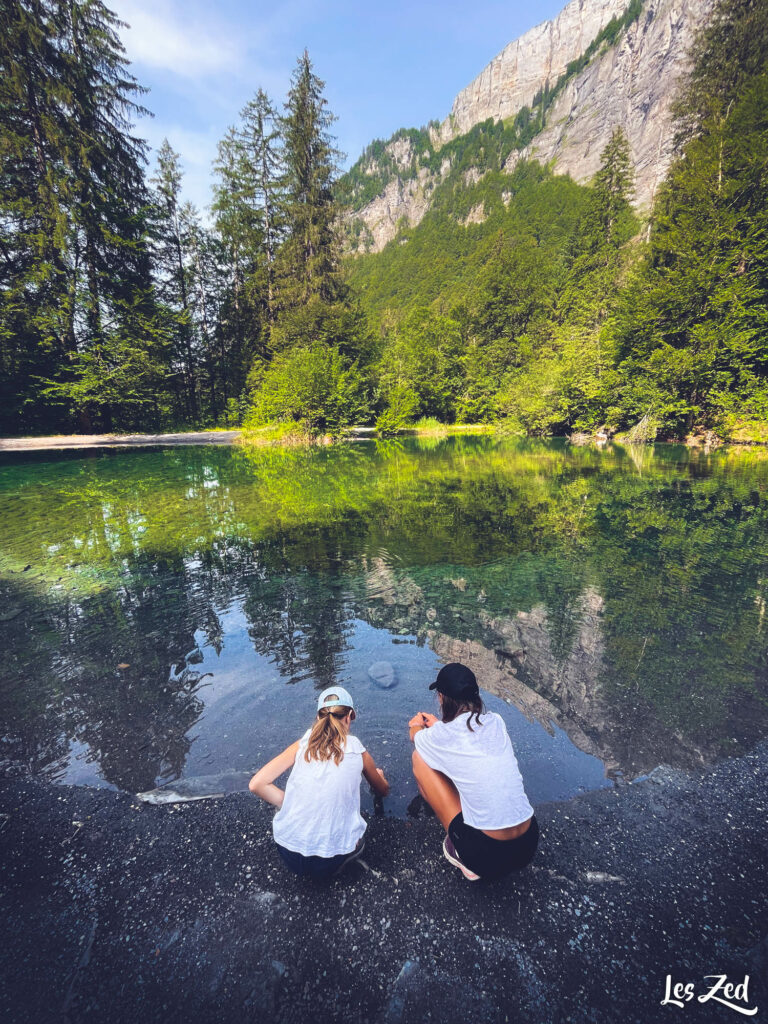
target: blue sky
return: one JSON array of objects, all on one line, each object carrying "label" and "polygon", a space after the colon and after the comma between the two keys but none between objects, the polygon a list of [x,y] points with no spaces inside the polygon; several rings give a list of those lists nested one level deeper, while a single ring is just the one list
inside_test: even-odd
[{"label": "blue sky", "polygon": [[338,116],[334,131],[350,165],[371,139],[388,137],[401,126],[418,126],[448,115],[454,96],[512,39],[559,12],[566,0],[490,0],[427,2],[396,0],[375,4],[345,0],[272,0],[107,0],[108,5],[131,27],[121,33],[136,79],[151,90],[143,102],[156,116],[140,121],[137,130],[156,149],[165,136],[181,155],[185,173],[184,194],[203,210],[210,200],[211,166],[217,143],[244,103],[261,87],[282,104],[298,55],[307,47],[317,75],[325,81],[330,109]]}]

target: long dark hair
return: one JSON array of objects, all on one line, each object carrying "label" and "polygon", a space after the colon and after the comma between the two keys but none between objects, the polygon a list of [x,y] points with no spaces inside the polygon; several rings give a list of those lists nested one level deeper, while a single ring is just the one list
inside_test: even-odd
[{"label": "long dark hair", "polygon": [[471,724],[473,715],[478,726],[482,726],[479,716],[486,713],[486,709],[479,694],[475,697],[457,700],[445,694],[441,694],[442,698],[441,710],[443,722],[448,723],[452,721],[461,713],[470,712],[466,723],[469,730],[474,731]]}]

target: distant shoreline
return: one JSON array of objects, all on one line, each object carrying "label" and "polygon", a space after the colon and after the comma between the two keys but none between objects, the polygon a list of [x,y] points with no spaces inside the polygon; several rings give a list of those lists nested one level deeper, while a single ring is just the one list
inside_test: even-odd
[{"label": "distant shoreline", "polygon": [[[0,452],[78,449],[113,447],[131,447],[169,445],[184,445],[235,444],[243,438],[243,431],[238,429],[152,434],[137,433],[131,434],[56,435],[42,437],[0,438]],[[489,433],[487,425],[451,425],[428,429],[406,428],[398,436],[439,436],[460,433]],[[375,428],[361,426],[351,427],[347,440],[359,440],[375,436]],[[291,447],[297,443],[295,439],[280,438],[266,442],[271,446]],[[258,445],[258,438],[248,437],[243,442]],[[301,441],[306,444],[313,443],[309,440]]]},{"label": "distant shoreline", "polygon": [[185,433],[145,434],[58,435],[43,437],[9,438],[0,439],[0,451],[26,451],[108,447],[169,445],[232,444],[241,436],[240,429],[230,430],[198,431]]},{"label": "distant shoreline", "polygon": [[[233,445],[241,442],[247,447],[294,447],[298,444],[329,443],[331,439],[281,438],[260,443],[257,437],[244,435],[243,429],[233,429],[151,434],[136,433],[131,434],[56,435],[40,437],[0,438],[0,452],[26,452],[52,450],[72,450],[101,448],[200,445]],[[380,440],[402,439],[410,437],[446,437],[461,434],[487,434],[492,432],[488,425],[482,424],[449,425],[432,428],[405,427],[396,434],[382,436]],[[720,441],[712,446],[687,439],[670,441],[658,440],[649,444],[675,444],[693,448],[702,448],[706,451],[721,447],[736,448],[758,448],[768,446],[768,441]],[[377,438],[374,427],[353,427],[343,440],[354,441]],[[577,446],[603,447],[602,443],[587,435],[576,437],[558,436],[546,440],[566,440]],[[626,440],[613,438],[620,445],[627,444]]]}]

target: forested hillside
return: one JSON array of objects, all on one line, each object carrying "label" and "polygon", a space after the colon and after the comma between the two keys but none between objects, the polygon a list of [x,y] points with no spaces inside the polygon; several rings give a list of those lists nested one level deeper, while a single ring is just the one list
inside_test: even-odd
[{"label": "forested hillside", "polygon": [[[403,408],[444,417],[501,419],[511,428],[535,434],[627,429],[643,421],[642,438],[682,436],[700,425],[743,440],[766,437],[768,280],[766,264],[768,5],[764,0],[723,0],[696,44],[693,67],[676,106],[679,153],[647,223],[639,223],[631,209],[633,167],[620,129],[602,155],[602,168],[590,187],[581,187],[534,164],[518,164],[511,176],[500,172],[500,156],[509,142],[510,126],[483,124],[458,141],[462,149],[417,228],[402,224],[398,235],[382,252],[350,260],[350,281],[385,340],[381,378]],[[442,398],[435,399],[433,379],[444,381]],[[479,181],[469,168],[488,168]]]},{"label": "forested hillside", "polygon": [[[4,433],[282,423],[304,432],[337,432],[354,422],[376,423],[389,432],[427,416],[446,422],[484,421],[531,434],[635,429],[635,438],[679,437],[700,426],[731,437],[768,440],[768,174],[768,0],[722,0],[698,39],[676,109],[678,155],[647,221],[632,211],[634,169],[626,136],[617,124],[593,182],[584,186],[518,155],[541,128],[552,98],[592,55],[589,51],[509,122],[488,121],[438,147],[429,129],[400,133],[400,164],[390,167],[375,143],[347,176],[341,176],[324,89],[306,53],[297,61],[289,94],[280,105],[259,89],[220,141],[209,220],[183,199],[183,167],[167,142],[149,166],[147,145],[131,133],[143,91],[129,73],[119,36],[121,24],[100,0],[10,0],[0,14],[0,430]],[[422,177],[430,205],[416,228],[403,223],[382,252],[365,254],[365,227],[348,212],[381,188],[380,173]],[[643,12],[638,0],[603,29],[590,51],[605,53]]]}]

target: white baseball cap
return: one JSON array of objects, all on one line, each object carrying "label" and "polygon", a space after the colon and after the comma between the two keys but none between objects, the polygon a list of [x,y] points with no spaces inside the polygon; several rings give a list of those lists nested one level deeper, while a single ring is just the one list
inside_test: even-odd
[{"label": "white baseball cap", "polygon": [[342,687],[334,686],[323,691],[318,698],[318,712],[322,709],[343,706],[354,708],[353,699],[347,690]]}]

